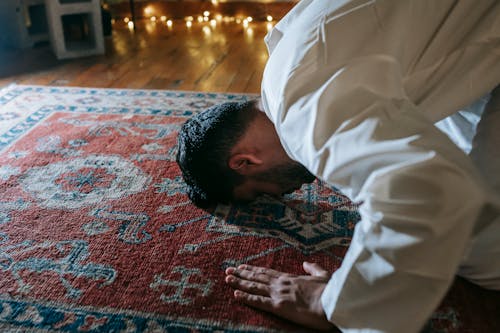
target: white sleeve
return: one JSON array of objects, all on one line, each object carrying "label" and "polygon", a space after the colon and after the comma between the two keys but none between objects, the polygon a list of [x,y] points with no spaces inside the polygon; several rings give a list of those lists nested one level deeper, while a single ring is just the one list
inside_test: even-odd
[{"label": "white sleeve", "polygon": [[281,39],[283,35],[283,32],[287,30],[288,25],[308,7],[314,0],[302,0],[292,8],[271,30],[264,38],[264,41],[267,47],[269,54],[272,54],[275,47]]},{"label": "white sleeve", "polygon": [[353,239],[342,265],[332,276],[322,296],[322,304],[328,319],[345,332],[417,332],[440,302],[452,281],[484,201],[483,187],[476,171],[466,155],[441,132],[406,97],[397,60],[386,56],[371,56],[354,60],[342,68],[318,89],[281,109],[276,127],[287,152],[321,179],[340,188],[356,201],[363,202],[360,208],[361,220],[356,226]]}]

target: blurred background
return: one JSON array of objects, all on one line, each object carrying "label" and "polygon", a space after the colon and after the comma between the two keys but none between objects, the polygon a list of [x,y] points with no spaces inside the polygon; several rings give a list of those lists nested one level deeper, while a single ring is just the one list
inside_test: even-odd
[{"label": "blurred background", "polygon": [[267,59],[267,51],[262,39],[265,35],[298,1],[268,0],[227,1],[217,0],[149,0],[1,0],[0,5],[0,88],[13,83],[66,86],[163,89],[200,91],[258,93],[263,70]]}]

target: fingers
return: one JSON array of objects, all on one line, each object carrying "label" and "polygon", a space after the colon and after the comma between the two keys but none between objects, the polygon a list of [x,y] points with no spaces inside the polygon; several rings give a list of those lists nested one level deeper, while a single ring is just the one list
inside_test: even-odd
[{"label": "fingers", "polygon": [[317,264],[315,263],[303,262],[303,267],[304,271],[313,276],[318,277],[325,278],[329,278],[330,274],[330,273]]},{"label": "fingers", "polygon": [[236,290],[234,293],[235,298],[240,301],[250,306],[266,311],[271,311],[272,307],[272,302],[271,298],[257,295],[253,295],[239,290]]},{"label": "fingers", "polygon": [[233,288],[245,292],[246,295],[269,296],[272,280],[282,276],[287,276],[290,274],[283,273],[267,268],[248,265],[241,265],[237,268],[231,267],[227,268],[225,272],[227,275],[225,281]]},{"label": "fingers", "polygon": [[269,296],[270,293],[269,286],[265,284],[253,281],[242,279],[232,275],[228,275],[225,280],[232,288],[242,291],[249,294],[256,295],[265,296]]},{"label": "fingers", "polygon": [[273,302],[271,298],[259,295],[254,295],[238,290],[237,289],[234,293],[235,298],[241,302],[249,306],[268,312],[274,312]]},{"label": "fingers", "polygon": [[237,268],[231,267],[224,272],[228,275],[233,275],[242,278],[246,280],[254,281],[262,283],[269,283],[272,278],[276,278],[280,276],[286,274],[274,270],[262,267],[253,266],[249,265],[241,265]]},{"label": "fingers", "polygon": [[299,276],[281,272],[266,268],[248,265],[241,265],[237,268],[233,267],[227,268],[225,272],[227,275],[225,280],[234,290],[234,296],[236,300],[251,307],[275,314],[284,318],[308,327],[320,329],[332,329],[332,324],[328,322],[321,305],[320,299],[330,274],[320,266],[313,263],[303,262],[304,270],[310,275],[303,275]]},{"label": "fingers", "polygon": [[260,274],[264,274],[273,277],[278,277],[287,273],[280,272],[269,268],[254,266],[248,264],[244,264],[239,266],[238,265],[238,269],[246,270]]}]

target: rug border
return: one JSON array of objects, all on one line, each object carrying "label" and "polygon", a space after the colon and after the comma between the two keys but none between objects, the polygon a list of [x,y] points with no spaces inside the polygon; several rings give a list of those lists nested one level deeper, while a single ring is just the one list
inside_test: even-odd
[{"label": "rug border", "polygon": [[214,97],[211,95],[217,95],[227,97],[238,95],[251,96],[258,98],[261,94],[259,93],[226,92],[208,91],[182,90],[168,89],[158,89],[136,88],[126,88],[104,87],[96,87],[74,86],[57,86],[51,85],[29,84],[23,84],[11,83],[7,85],[0,87],[0,95],[4,93],[4,90],[13,89],[19,87],[24,88],[28,87],[41,88],[64,89],[73,90],[93,90],[116,91],[144,91],[149,92],[152,94],[163,92],[172,93],[187,94],[191,94],[195,95],[200,94],[207,95],[210,97]]},{"label": "rug border", "polygon": [[[69,94],[101,95],[100,92],[104,95],[119,96],[118,92],[123,92],[123,95],[129,96],[133,96],[132,92],[141,92],[134,96],[150,97],[185,98],[212,99],[224,99],[229,101],[233,100],[237,101],[248,100],[248,98],[259,97],[255,94],[237,93],[225,93],[170,90],[136,89],[106,88],[53,86],[35,85],[26,85],[12,84],[7,87],[0,89],[0,108],[25,92],[29,92]],[[97,109],[104,109],[110,107],[99,107],[95,110],[91,111],[70,110],[71,106],[67,106],[59,111],[55,108],[64,106],[57,104],[48,104],[42,105],[36,110],[26,114],[26,118],[18,123],[15,124],[0,135],[0,151],[4,151],[14,143],[22,136],[26,134],[44,119],[51,114],[55,112],[66,112],[108,114],[141,114],[134,112],[134,108],[121,108],[129,110],[126,112],[100,112]],[[191,116],[192,114],[173,115],[171,114],[162,114],[161,109],[145,108],[139,108],[149,110],[149,114],[142,113],[142,115],[161,116]]]},{"label": "rug border", "polygon": [[[192,318],[172,316],[145,312],[135,310],[115,308],[106,306],[76,305],[54,301],[46,301],[38,299],[34,299],[28,296],[21,299],[17,299],[5,293],[0,293],[0,305],[7,303],[21,304],[27,306],[34,306],[38,309],[45,308],[52,308],[54,312],[76,313],[78,317],[85,319],[86,316],[97,314],[110,318],[114,318],[116,322],[125,322],[126,319],[131,319],[147,321],[151,320],[157,322],[163,328],[187,328],[210,332],[214,330],[227,333],[277,333],[283,331],[274,328],[242,324],[240,325],[229,322],[225,322],[218,320],[214,321],[210,321],[206,319],[197,319],[194,323]],[[28,321],[20,322],[17,326],[10,321],[3,321],[10,316],[0,318],[0,329],[4,325],[25,329],[31,329],[35,332],[60,332],[73,331],[70,329],[58,329],[39,327]]]}]

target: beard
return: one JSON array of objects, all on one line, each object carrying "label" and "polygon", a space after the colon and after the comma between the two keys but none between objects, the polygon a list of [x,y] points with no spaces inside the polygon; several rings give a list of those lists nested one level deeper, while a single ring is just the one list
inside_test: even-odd
[{"label": "beard", "polygon": [[252,176],[253,179],[273,183],[277,185],[281,188],[283,193],[290,193],[299,188],[305,183],[312,183],[316,178],[313,174],[308,171],[304,166],[297,162],[292,161],[274,167],[268,170],[259,173]]}]

